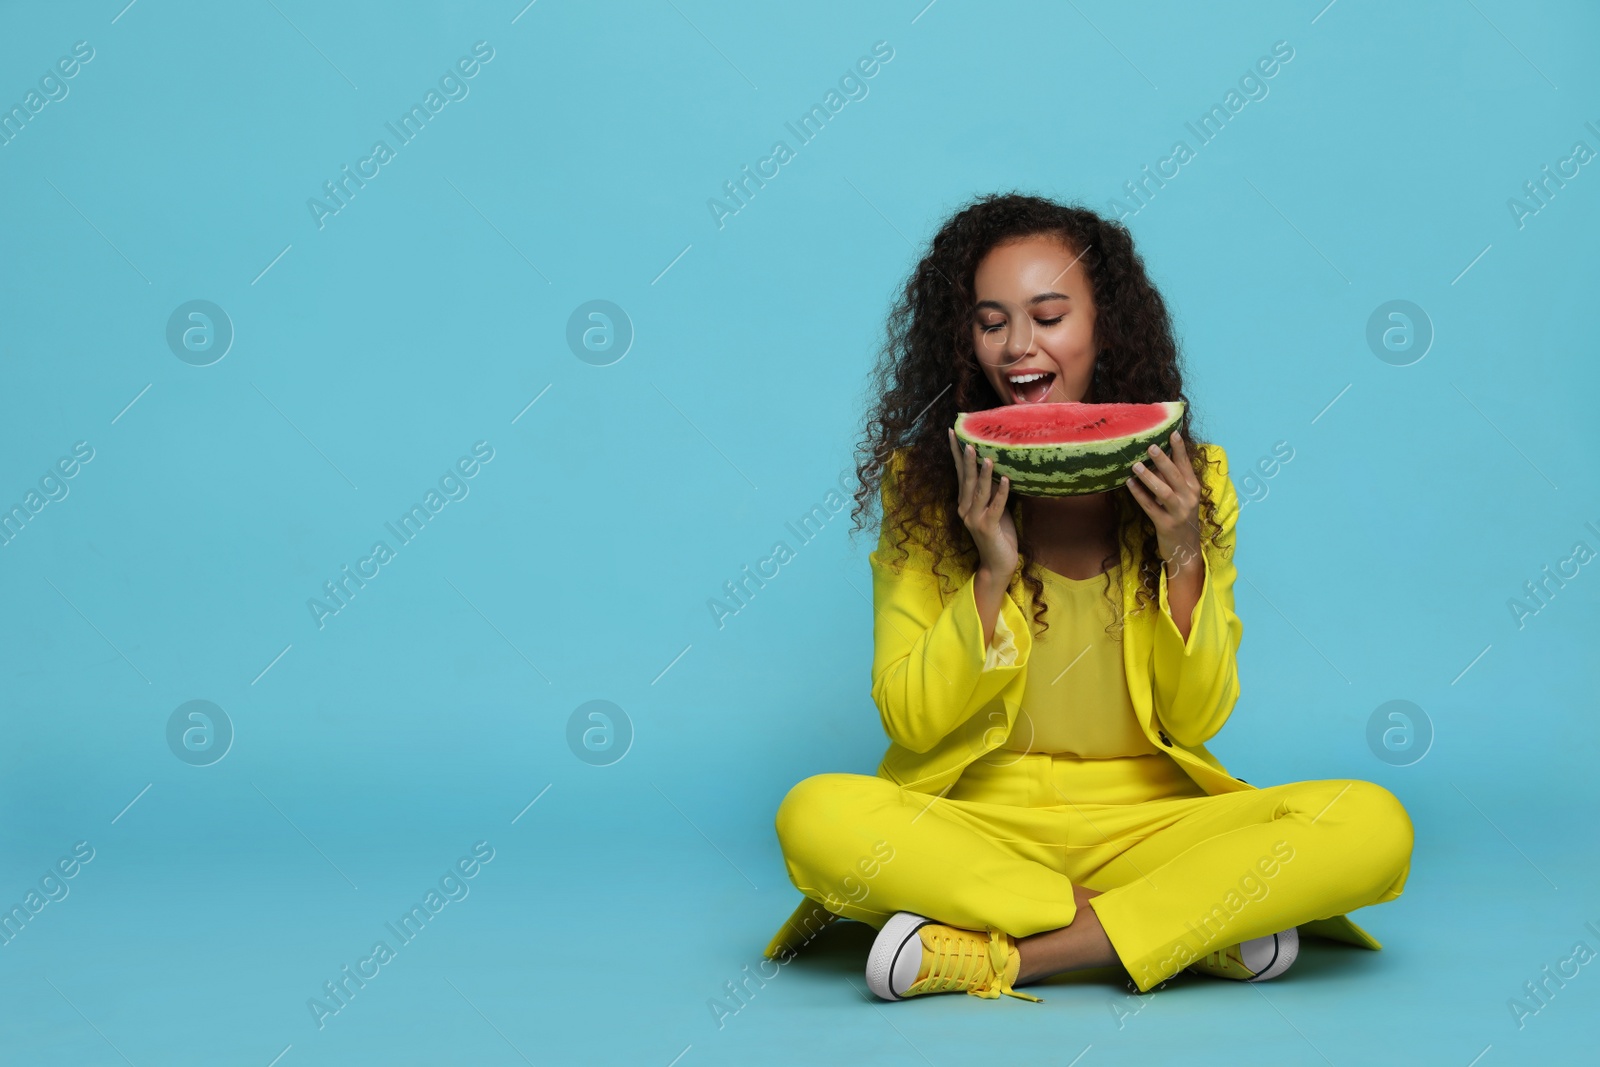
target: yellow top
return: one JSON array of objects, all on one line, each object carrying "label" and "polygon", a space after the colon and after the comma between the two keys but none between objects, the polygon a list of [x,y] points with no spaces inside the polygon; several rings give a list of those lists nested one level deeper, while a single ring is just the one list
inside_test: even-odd
[{"label": "yellow top", "polygon": [[[1113,608],[1106,598],[1104,574],[1078,581],[1041,567],[1048,609],[1049,628],[1035,637],[1025,676],[1025,686],[1015,725],[1001,748],[1017,752],[1041,752],[1099,758],[1163,753],[1145,735],[1136,717],[1127,682],[1121,637],[1104,630],[1114,617]],[[1122,591],[1120,563],[1111,570],[1111,588],[1116,596]]]}]

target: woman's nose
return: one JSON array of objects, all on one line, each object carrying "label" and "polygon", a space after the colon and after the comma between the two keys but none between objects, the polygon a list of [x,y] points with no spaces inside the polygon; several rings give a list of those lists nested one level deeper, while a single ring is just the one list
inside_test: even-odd
[{"label": "woman's nose", "polygon": [[1014,362],[1028,355],[1033,349],[1035,338],[1034,322],[1031,317],[1025,317],[1021,322],[1008,324],[1006,331],[1005,354],[1008,362]]}]

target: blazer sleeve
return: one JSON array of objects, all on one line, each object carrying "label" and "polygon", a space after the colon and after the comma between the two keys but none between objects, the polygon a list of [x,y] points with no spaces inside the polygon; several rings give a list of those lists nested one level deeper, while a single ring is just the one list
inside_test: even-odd
[{"label": "blazer sleeve", "polygon": [[1166,568],[1162,566],[1159,581],[1159,607],[1153,649],[1153,698],[1156,715],[1175,741],[1186,746],[1202,745],[1223,727],[1240,693],[1236,657],[1242,635],[1242,622],[1235,613],[1233,590],[1236,574],[1233,560],[1236,524],[1240,506],[1229,476],[1226,456],[1220,446],[1207,444],[1208,457],[1221,462],[1206,465],[1220,532],[1215,545],[1208,539],[1202,539],[1203,579],[1201,593],[1192,611],[1188,639],[1184,639],[1171,613]]},{"label": "blazer sleeve", "polygon": [[878,547],[869,557],[873,575],[874,641],[872,695],[889,739],[919,754],[930,750],[999,694],[1025,668],[1033,641],[1027,620],[1009,592],[1003,596],[992,648],[986,649],[975,593],[975,575],[968,575],[948,602],[941,595],[931,553],[913,536],[903,548],[910,556],[901,560],[891,519],[895,512],[892,470],[885,473],[882,490],[884,522]]}]

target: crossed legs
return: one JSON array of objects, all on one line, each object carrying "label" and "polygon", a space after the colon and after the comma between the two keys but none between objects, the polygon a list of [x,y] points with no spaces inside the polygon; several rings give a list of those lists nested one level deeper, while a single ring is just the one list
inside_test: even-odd
[{"label": "crossed legs", "polygon": [[872,775],[822,774],[798,782],[779,807],[776,825],[788,872],[795,886],[836,913],[881,927],[895,911],[912,911],[948,925],[978,930],[990,925],[1020,940],[1021,981],[1036,981],[1061,971],[1120,963],[1144,991],[1217,948],[1398,896],[1409,868],[1413,829],[1402,806],[1386,789],[1358,780],[1310,781],[1244,792],[1126,804],[1025,808],[929,797]]}]

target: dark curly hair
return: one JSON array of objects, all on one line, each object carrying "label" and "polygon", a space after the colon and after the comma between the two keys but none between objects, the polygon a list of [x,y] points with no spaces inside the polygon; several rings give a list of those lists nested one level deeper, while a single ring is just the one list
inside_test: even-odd
[{"label": "dark curly hair", "polygon": [[[886,530],[893,520],[901,553],[912,535],[932,552],[941,583],[950,578],[938,566],[953,557],[968,574],[977,569],[978,551],[954,506],[959,483],[945,433],[960,412],[985,410],[1005,404],[979,366],[971,338],[975,271],[986,254],[1000,243],[1037,234],[1061,237],[1088,270],[1096,312],[1094,331],[1098,351],[1087,401],[1145,403],[1183,399],[1186,408],[1178,426],[1202,492],[1202,525],[1217,539],[1216,505],[1203,473],[1205,448],[1191,434],[1192,408],[1183,392],[1181,360],[1166,305],[1149,278],[1128,229],[1087,209],[1011,192],[981,196],[953,215],[932,239],[931,247],[912,272],[888,319],[886,339],[870,381],[872,411],[855,453],[858,457],[854,515],[855,529],[862,529],[893,454],[905,449],[905,465],[893,482],[898,514],[882,516]],[[1160,563],[1155,527],[1125,485],[1113,492],[1112,534],[1118,546],[1142,545],[1136,613],[1157,599]],[[1023,580],[1034,605],[1033,620],[1046,626],[1043,584],[1032,561],[1032,541],[1022,522],[1016,521]],[[1102,561],[1115,627],[1122,626],[1121,595],[1112,595],[1110,569],[1119,559],[1115,553]],[[1020,495],[1013,492],[1007,504],[1015,520],[1020,519]]]}]

